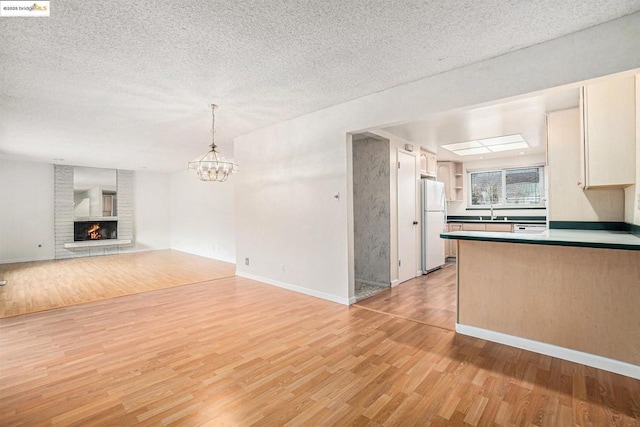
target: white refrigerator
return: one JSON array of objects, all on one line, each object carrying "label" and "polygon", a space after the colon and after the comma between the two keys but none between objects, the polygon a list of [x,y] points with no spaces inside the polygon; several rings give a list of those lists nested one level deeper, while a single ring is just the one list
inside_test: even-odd
[{"label": "white refrigerator", "polygon": [[444,183],[431,180],[423,179],[421,182],[422,216],[422,269],[424,274],[441,267],[445,264],[445,242],[439,235],[445,231],[446,223],[446,198],[445,194]]}]

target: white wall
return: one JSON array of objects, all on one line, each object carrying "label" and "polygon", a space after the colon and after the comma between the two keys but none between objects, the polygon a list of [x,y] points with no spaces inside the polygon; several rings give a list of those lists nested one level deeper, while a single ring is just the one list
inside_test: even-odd
[{"label": "white wall", "polygon": [[0,263],[6,263],[53,259],[54,255],[54,178],[53,165],[41,163],[24,162],[0,160]]},{"label": "white wall", "polygon": [[133,178],[134,242],[133,250],[138,251],[170,248],[170,193],[171,175],[165,174],[136,171]]},{"label": "white wall", "polygon": [[636,79],[636,184],[625,188],[625,222],[636,225],[640,225],[640,74],[636,74]]},{"label": "white wall", "polygon": [[595,189],[583,190],[577,183],[580,178],[580,147],[581,143],[580,128],[580,113],[578,108],[549,113],[547,118],[549,131],[548,143],[549,207],[549,221],[624,221],[624,189]]},{"label": "white wall", "polygon": [[[52,164],[0,160],[0,263],[21,262],[54,259],[54,169]],[[170,176],[165,174],[134,172],[134,222],[135,244],[132,248],[123,247],[120,252],[166,249],[170,248]]]},{"label": "white wall", "polygon": [[[546,160],[545,153],[531,155],[492,159],[487,159],[463,163],[463,201],[448,202],[448,215],[465,216],[489,216],[491,212],[490,209],[479,209],[467,210],[469,197],[469,180],[467,171],[472,171],[495,168],[496,169],[517,167],[538,166],[543,166]],[[502,209],[493,212],[495,216],[546,216],[546,210],[538,209]],[[544,186],[549,186],[546,182]]]},{"label": "white wall", "polygon": [[[284,122],[238,137],[235,141],[236,159],[242,168],[236,183],[236,234],[238,273],[278,285],[347,304],[353,277],[353,248],[350,244],[348,220],[352,206],[348,192],[348,151],[346,134],[424,118],[429,114],[488,102],[640,67],[640,12],[586,30],[485,61],[367,96]],[[251,257],[250,266],[244,266],[244,257]],[[339,200],[332,197],[337,193],[343,195]]]},{"label": "white wall", "polygon": [[[178,250],[202,256],[235,263],[236,261],[234,209],[234,182],[240,174],[233,176],[223,183],[209,182],[201,182],[194,173],[186,170],[170,175],[170,221],[171,237],[170,241],[171,249]],[[245,168],[243,163],[241,171]]]}]

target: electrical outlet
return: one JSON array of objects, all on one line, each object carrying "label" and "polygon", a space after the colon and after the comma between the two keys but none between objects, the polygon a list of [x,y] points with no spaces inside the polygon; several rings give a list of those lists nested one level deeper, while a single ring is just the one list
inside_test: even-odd
[{"label": "electrical outlet", "polygon": [[245,259],[245,264],[247,267],[250,263],[249,259],[247,256]]}]

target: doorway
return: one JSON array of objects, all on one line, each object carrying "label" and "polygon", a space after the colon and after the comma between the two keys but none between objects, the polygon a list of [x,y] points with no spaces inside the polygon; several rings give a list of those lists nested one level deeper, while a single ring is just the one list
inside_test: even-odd
[{"label": "doorway", "polygon": [[354,249],[354,297],[357,302],[390,287],[391,279],[391,239],[390,202],[390,140],[368,134],[353,135],[352,154]]}]

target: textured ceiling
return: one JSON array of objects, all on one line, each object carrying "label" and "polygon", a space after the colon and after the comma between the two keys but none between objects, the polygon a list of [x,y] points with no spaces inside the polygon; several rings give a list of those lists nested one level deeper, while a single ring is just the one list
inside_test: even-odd
[{"label": "textured ceiling", "polygon": [[50,18],[0,18],[0,157],[88,166],[171,171],[186,168],[186,162],[208,150],[210,121],[209,102],[222,106],[216,113],[217,139],[226,150],[235,136],[322,108],[542,42],[640,10],[640,0],[511,1],[485,0],[427,2],[423,1],[230,1],[136,2],[117,0],[107,2],[52,0]]}]

